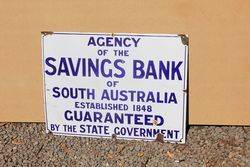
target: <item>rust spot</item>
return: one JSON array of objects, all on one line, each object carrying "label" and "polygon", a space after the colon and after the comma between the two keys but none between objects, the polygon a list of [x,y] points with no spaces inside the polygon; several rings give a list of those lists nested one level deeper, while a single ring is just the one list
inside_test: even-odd
[{"label": "rust spot", "polygon": [[188,39],[187,35],[183,34],[179,34],[177,35],[181,37],[181,42],[182,40],[183,45],[187,45],[188,47],[189,43],[189,37]]},{"label": "rust spot", "polygon": [[157,142],[164,143],[164,135],[160,133],[158,133],[155,140]]},{"label": "rust spot", "polygon": [[112,134],[112,139],[114,140],[118,139],[117,138],[116,134]]},{"label": "rust spot", "polygon": [[43,31],[40,33],[44,35],[42,36],[51,35],[55,32],[51,31]]}]

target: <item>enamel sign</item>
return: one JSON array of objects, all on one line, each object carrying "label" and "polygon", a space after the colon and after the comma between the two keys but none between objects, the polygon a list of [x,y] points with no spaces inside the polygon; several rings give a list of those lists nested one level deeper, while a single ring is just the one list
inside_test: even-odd
[{"label": "enamel sign", "polygon": [[42,44],[44,87],[46,126],[47,131],[57,135],[69,135],[87,137],[109,138],[114,137],[121,139],[134,139],[152,141],[157,140],[184,143],[185,139],[187,98],[187,72],[188,50],[187,37],[183,35],[151,34],[129,34],[121,33],[117,34],[105,33],[70,33],[52,32],[42,34]]}]

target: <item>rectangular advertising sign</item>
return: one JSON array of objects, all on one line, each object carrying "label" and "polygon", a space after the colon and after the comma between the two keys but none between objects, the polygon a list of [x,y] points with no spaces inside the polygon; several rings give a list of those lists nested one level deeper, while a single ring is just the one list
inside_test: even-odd
[{"label": "rectangular advertising sign", "polygon": [[188,43],[188,38],[184,35],[152,34],[141,34],[121,33],[117,34],[107,33],[87,33],[43,32],[42,37],[43,73],[44,77],[44,92],[46,123],[47,132],[51,132],[57,135],[72,135],[74,136],[108,138],[115,137],[119,139],[134,139],[152,141],[156,140],[184,143],[186,134],[187,87]]}]

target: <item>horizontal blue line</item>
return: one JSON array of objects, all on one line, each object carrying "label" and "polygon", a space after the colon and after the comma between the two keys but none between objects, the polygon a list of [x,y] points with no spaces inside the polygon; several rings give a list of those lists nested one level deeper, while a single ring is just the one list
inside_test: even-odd
[{"label": "horizontal blue line", "polygon": [[[169,36],[171,35],[141,35],[137,34],[139,35],[129,34],[115,34],[114,32],[114,36],[132,36],[147,37],[172,37],[176,38],[177,37],[181,37],[177,35]],[[56,32],[52,34],[61,35],[94,35],[99,36],[97,35],[102,36],[111,36],[111,32],[110,34],[108,33],[92,34],[91,33],[89,34],[85,33],[87,34],[81,33],[62,33]]]},{"label": "horizontal blue line", "polygon": [[[60,136],[60,134],[64,135],[62,134],[69,135],[77,136],[86,137],[94,137],[99,138],[97,137],[101,138],[103,137],[104,138],[112,138],[112,136],[109,136],[95,135],[79,134],[77,133],[70,133],[56,132],[52,132],[51,130],[52,134],[59,134]],[[135,138],[129,137],[120,137],[118,136],[115,138],[120,139],[131,139],[146,140],[155,141],[155,139],[138,138],[134,137]],[[180,141],[170,140],[165,140],[164,141],[174,142],[178,142]]]}]

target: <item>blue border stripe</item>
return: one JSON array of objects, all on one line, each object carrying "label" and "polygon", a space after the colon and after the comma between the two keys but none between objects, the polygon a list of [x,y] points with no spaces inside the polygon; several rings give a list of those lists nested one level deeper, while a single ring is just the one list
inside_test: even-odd
[{"label": "blue border stripe", "polygon": [[[114,36],[128,36],[126,37],[131,36],[146,37],[171,37],[176,38],[181,36],[175,35],[153,35],[153,34],[151,35],[147,34],[143,35],[142,33],[142,35],[136,34],[124,34],[114,33]],[[55,32],[51,35],[86,35],[101,36],[111,36],[112,33],[104,33],[96,34],[88,33],[90,34],[86,33],[87,34],[83,33],[73,33]]]}]

